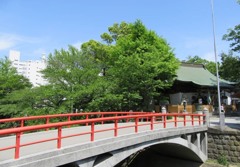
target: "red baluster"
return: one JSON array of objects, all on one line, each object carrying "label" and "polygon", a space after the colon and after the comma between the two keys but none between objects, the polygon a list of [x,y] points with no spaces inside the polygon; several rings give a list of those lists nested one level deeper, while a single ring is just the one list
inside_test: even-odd
[{"label": "red baluster", "polygon": [[15,151],[15,157],[13,158],[18,159],[19,158],[20,148],[20,143],[21,133],[23,132],[20,132],[16,133],[16,138]]},{"label": "red baluster", "polygon": [[184,115],[184,126],[186,126],[186,115]]},{"label": "red baluster", "polygon": [[[49,124],[49,117],[47,117],[46,120],[46,124]],[[50,130],[48,129],[50,128],[46,128],[46,131]]]},{"label": "red baluster", "polygon": [[154,121],[154,116],[151,117],[151,122],[150,127],[151,125],[151,130],[153,130],[154,125],[153,127]]},{"label": "red baluster", "polygon": [[62,131],[62,127],[58,127],[58,135],[57,144],[57,148],[60,149],[61,147]]},{"label": "red baluster", "polygon": [[174,119],[175,127],[177,127],[177,116],[175,114]]},{"label": "red baluster", "polygon": [[116,119],[115,121],[114,134],[115,137],[118,136],[118,120]]},{"label": "red baluster", "polygon": [[94,141],[94,122],[92,122],[91,125],[91,141]]},{"label": "red baluster", "polygon": [[138,131],[138,117],[136,117],[135,120],[135,133],[139,132]]}]

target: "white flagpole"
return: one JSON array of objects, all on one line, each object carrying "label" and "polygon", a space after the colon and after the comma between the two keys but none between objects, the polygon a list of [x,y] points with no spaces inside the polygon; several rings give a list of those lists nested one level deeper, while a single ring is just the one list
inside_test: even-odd
[{"label": "white flagpole", "polygon": [[221,119],[222,117],[222,113],[223,115],[224,116],[224,113],[223,114],[221,110],[221,106],[220,91],[219,78],[218,67],[217,54],[216,47],[215,32],[215,26],[214,15],[213,0],[211,0],[211,4],[212,20],[213,35],[214,43],[214,52],[215,56],[216,70],[217,85],[218,97],[218,102],[219,118],[219,122],[221,130],[223,130],[224,124],[225,124],[224,122],[224,117],[223,118],[223,119]]}]

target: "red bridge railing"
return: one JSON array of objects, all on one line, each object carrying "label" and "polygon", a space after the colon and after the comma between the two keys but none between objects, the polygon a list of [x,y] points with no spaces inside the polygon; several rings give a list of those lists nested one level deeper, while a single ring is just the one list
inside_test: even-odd
[{"label": "red bridge railing", "polygon": [[[126,128],[134,128],[135,133],[138,133],[138,128],[141,126],[148,126],[150,130],[154,130],[157,124],[162,124],[163,128],[167,128],[167,124],[172,123],[174,124],[174,127],[178,127],[179,122],[184,126],[189,126],[202,125],[206,123],[206,114],[176,114],[178,113],[170,114],[138,112],[103,112],[99,113],[86,113],[54,115],[41,116],[27,117],[20,118],[4,119],[0,120],[1,123],[9,122],[14,121],[19,121],[23,122],[28,120],[39,119],[44,119],[48,120],[45,124],[28,126],[22,126],[25,124],[21,123],[21,127],[5,129],[0,130],[0,137],[8,135],[15,135],[16,137],[15,144],[11,146],[0,148],[0,152],[6,150],[15,149],[14,159],[18,159],[20,156],[20,148],[22,147],[36,144],[55,140],[57,143],[57,147],[59,150],[62,146],[62,139],[78,136],[89,134],[90,136],[89,141],[94,141],[94,137],[96,133],[108,131],[114,131],[114,137],[118,137],[118,130]],[[21,137],[24,133],[28,133],[34,131],[50,129],[57,129],[57,136],[51,138],[24,143],[21,143]],[[73,125],[82,126],[89,126],[91,127],[89,131],[86,131],[69,135],[64,135],[63,137],[62,130],[63,128],[73,126]],[[98,124],[103,124],[106,123],[112,123],[115,125],[111,128],[107,128],[96,130],[95,127]],[[50,118],[55,118],[57,117],[68,117],[67,121],[63,122],[51,123],[49,121]],[[87,116],[82,120],[74,120],[68,119],[77,116]],[[89,119],[89,115],[95,116],[95,118]],[[132,124],[123,124],[123,122],[132,122]],[[172,118],[168,120],[169,116]],[[121,126],[118,125],[122,122]],[[100,115],[100,118],[96,117]]]},{"label": "red bridge railing", "polygon": [[[99,118],[117,116],[132,115],[145,114],[150,112],[90,112],[88,113],[76,113],[58,114],[49,115],[33,116],[29,116],[14,118],[0,119],[0,124],[10,123],[14,123],[17,125],[14,127],[24,127],[27,122],[27,121],[42,120],[44,121],[45,119],[45,124],[49,124],[54,118],[61,118],[66,119],[62,121],[70,121],[73,119],[82,119],[87,120],[93,118]],[[85,124],[88,125],[88,123]],[[45,129],[48,130],[48,129],[49,128]]]}]

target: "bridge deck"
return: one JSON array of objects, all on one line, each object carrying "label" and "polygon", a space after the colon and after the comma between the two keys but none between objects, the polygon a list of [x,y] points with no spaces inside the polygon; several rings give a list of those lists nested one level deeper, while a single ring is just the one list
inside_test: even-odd
[{"label": "bridge deck", "polygon": [[[20,159],[26,156],[30,156],[34,154],[38,154],[43,153],[46,151],[57,150],[57,141],[56,140],[52,141],[25,146],[20,148]],[[58,133],[57,130],[51,130],[47,131],[38,132],[34,133],[22,134],[21,139],[21,144],[27,143],[29,142],[33,142],[37,140],[42,140],[50,138],[57,137]],[[82,144],[90,142],[91,137],[89,133],[84,135],[67,138],[62,139],[62,148],[70,146]],[[62,136],[91,131],[91,126],[79,126],[81,127],[64,128],[62,131]],[[132,125],[133,127],[118,129],[118,136],[126,135],[135,133],[135,126],[134,128],[135,122],[130,122],[128,123],[118,123],[118,128],[123,127],[130,126]],[[2,162],[8,160],[12,160],[14,156],[14,149],[9,150],[0,151],[0,167]],[[114,138],[114,130],[107,131],[95,133],[95,141],[110,138]],[[0,148],[10,146],[15,144],[16,136],[11,136],[9,137],[4,137],[0,138]],[[102,125],[95,125],[95,131],[111,128],[114,128],[114,124],[106,124]],[[138,126],[138,132],[150,131],[150,125]],[[159,122],[154,125],[154,130],[163,129],[163,122]],[[174,128],[174,122],[167,122],[167,128]],[[184,123],[179,121],[177,127],[183,127]],[[192,126],[191,122],[186,122],[186,126]],[[148,123],[146,122],[140,122],[137,124],[142,125]],[[194,126],[199,126],[198,124]]]}]

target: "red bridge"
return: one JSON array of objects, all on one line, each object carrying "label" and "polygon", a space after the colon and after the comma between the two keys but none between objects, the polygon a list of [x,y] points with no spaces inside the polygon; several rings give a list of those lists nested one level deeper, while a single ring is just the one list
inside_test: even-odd
[{"label": "red bridge", "polygon": [[[69,163],[75,162],[84,166],[96,166],[95,162],[97,158],[104,154],[110,154],[109,163],[112,157],[118,149],[127,148],[130,146],[136,146],[135,150],[128,150],[130,156],[135,151],[148,146],[159,144],[160,140],[165,141],[167,137],[180,138],[186,141],[194,146],[204,153],[201,155],[193,149],[192,151],[199,156],[190,157],[197,161],[203,161],[207,158],[202,156],[206,153],[206,148],[203,146],[204,142],[206,146],[207,114],[169,114],[142,112],[93,112],[89,113],[80,113],[34,116],[23,117],[19,118],[1,119],[0,124],[6,127],[10,124],[15,127],[0,129],[0,166],[57,166]],[[177,144],[180,140],[180,145],[184,146],[184,141],[178,139]],[[92,158],[91,164],[84,162]],[[118,157],[118,161],[114,162],[116,164],[123,159]],[[101,162],[103,167],[108,165],[106,163]],[[109,144],[109,148],[105,148],[107,143]],[[149,143],[144,145],[145,141]],[[152,144],[148,145],[151,140]],[[144,138],[148,136],[148,140]],[[129,144],[130,141],[134,142]]]}]

